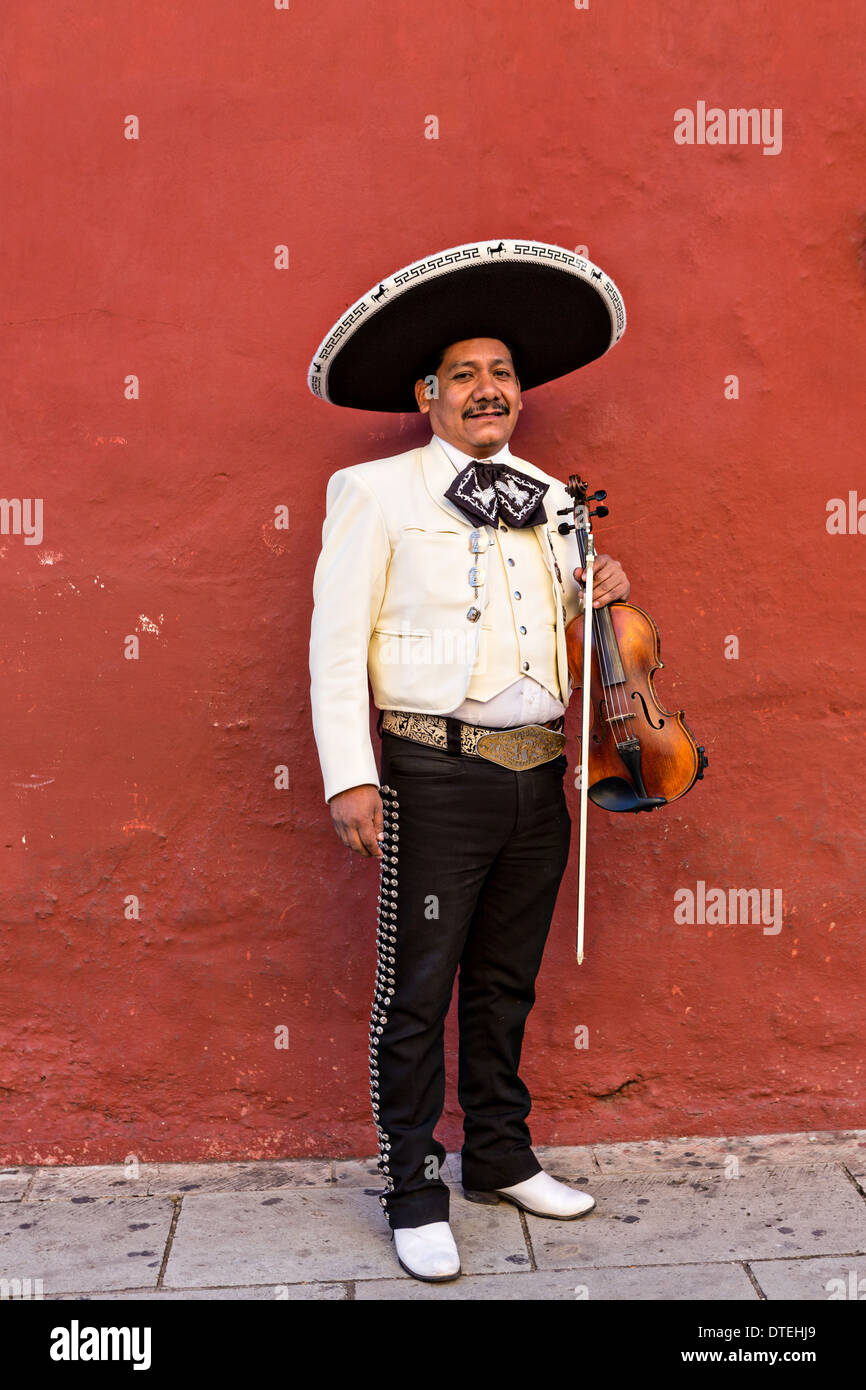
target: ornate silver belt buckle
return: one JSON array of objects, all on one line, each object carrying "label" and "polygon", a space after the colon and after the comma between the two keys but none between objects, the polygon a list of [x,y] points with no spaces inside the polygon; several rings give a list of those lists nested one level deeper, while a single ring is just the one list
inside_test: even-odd
[{"label": "ornate silver belt buckle", "polygon": [[475,751],[481,756],[511,770],[526,770],[551,760],[561,753],[566,741],[565,734],[539,725],[531,725],[509,730],[497,730],[479,736]]}]

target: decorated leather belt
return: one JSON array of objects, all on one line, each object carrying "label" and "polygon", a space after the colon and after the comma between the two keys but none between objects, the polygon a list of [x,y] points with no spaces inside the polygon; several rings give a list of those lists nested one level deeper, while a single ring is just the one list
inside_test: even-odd
[{"label": "decorated leather belt", "polygon": [[562,716],[543,725],[535,724],[505,729],[467,724],[448,716],[385,710],[381,712],[380,729],[401,738],[472,757],[480,757],[514,771],[526,770],[552,760],[562,753],[566,740],[562,729],[565,721]]}]

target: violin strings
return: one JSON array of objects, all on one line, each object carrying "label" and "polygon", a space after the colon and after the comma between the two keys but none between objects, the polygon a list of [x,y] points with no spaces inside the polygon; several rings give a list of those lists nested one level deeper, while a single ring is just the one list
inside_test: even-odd
[{"label": "violin strings", "polygon": [[[616,722],[620,723],[624,737],[627,737],[627,706],[624,701],[621,683],[613,681],[613,659],[608,647],[602,626],[601,614],[603,610],[594,608],[591,621],[592,638],[595,648],[602,688],[605,693],[605,705],[609,717],[613,711],[619,717]],[[584,569],[586,566],[585,530],[579,533],[579,547]],[[617,729],[612,728],[614,743],[619,747],[621,739],[617,737]],[[585,497],[583,505],[587,507],[586,518],[586,526],[590,525],[588,506]]]},{"label": "violin strings", "polygon": [[[628,721],[626,717],[627,707],[623,700],[622,682],[613,680],[613,658],[609,650],[606,637],[602,627],[601,616],[602,608],[593,613],[594,629],[598,618],[597,648],[601,648],[604,660],[604,673],[602,677],[602,685],[607,693],[607,705],[608,715],[614,714],[619,717],[617,721],[625,738]],[[619,746],[620,740],[616,727],[613,731],[614,742]]]}]

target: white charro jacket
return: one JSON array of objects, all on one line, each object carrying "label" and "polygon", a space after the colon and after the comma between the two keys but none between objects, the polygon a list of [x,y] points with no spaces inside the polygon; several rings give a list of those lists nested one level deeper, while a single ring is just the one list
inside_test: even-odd
[{"label": "white charro jacket", "polygon": [[[558,523],[570,520],[573,503],[562,482],[512,453],[513,467],[550,485],[544,499],[547,523],[511,532],[510,544],[518,553],[517,566],[510,572],[493,550],[474,558],[468,546],[473,524],[443,494],[455,477],[455,466],[433,439],[427,446],[339,470],[329,479],[322,546],[313,581],[314,608],[310,643],[311,706],[326,800],[353,786],[380,783],[370,735],[367,677],[376,707],[444,714],[456,709],[468,694],[481,700],[504,688],[527,670],[566,705],[570,691],[564,626],[583,610],[582,589],[572,575],[580,563],[575,534],[559,535]],[[506,597],[511,607],[498,609],[513,626],[514,643],[487,643],[485,615],[492,591]],[[502,578],[472,590],[467,573],[476,558],[497,577],[494,565],[502,566]],[[495,546],[494,528],[479,527]]]}]

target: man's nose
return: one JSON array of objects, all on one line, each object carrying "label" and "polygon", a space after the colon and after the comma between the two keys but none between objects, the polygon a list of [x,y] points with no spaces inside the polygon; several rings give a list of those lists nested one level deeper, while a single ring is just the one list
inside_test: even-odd
[{"label": "man's nose", "polygon": [[473,391],[473,399],[485,398],[491,395],[497,397],[499,394],[498,385],[492,376],[483,371],[479,376]]}]

